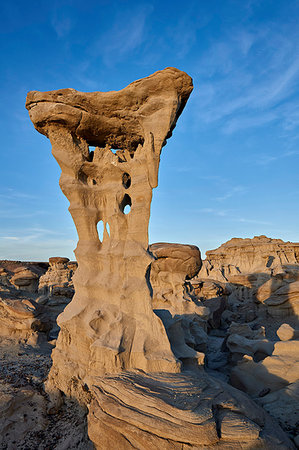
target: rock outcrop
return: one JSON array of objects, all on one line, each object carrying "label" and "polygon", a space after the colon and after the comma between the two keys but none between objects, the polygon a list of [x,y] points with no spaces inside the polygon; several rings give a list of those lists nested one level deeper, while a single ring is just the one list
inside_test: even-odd
[{"label": "rock outcrop", "polygon": [[[82,379],[88,376],[117,372],[123,369],[137,368],[147,371],[179,371],[179,363],[172,353],[162,321],[152,311],[146,271],[153,259],[148,252],[148,227],[152,190],[157,185],[160,154],[192,90],[192,82],[189,76],[175,69],[169,68],[142,80],[136,81],[121,91],[108,93],[80,93],[70,89],[46,93],[32,92],[28,94],[26,105],[35,127],[51,139],[53,154],[62,168],[60,186],[70,202],[70,210],[79,235],[79,241],[75,251],[79,267],[74,278],[76,293],[70,306],[65,309],[58,322],[61,330],[53,357],[52,382],[66,392],[71,377],[78,376]],[[99,236],[97,227],[101,220],[104,227],[103,240]],[[97,145],[93,153],[89,153],[89,145]],[[126,207],[132,208],[127,215]]]},{"label": "rock outcrop", "polygon": [[234,238],[223,244],[217,249],[205,252],[207,257],[203,263],[203,267],[199,275],[200,278],[210,277],[220,281],[234,281],[230,278],[240,274],[244,274],[264,273],[273,274],[273,272],[278,271],[284,266],[290,266],[299,264],[299,243],[284,242],[280,239],[272,239],[263,235],[248,239]]},{"label": "rock outcrop", "polygon": [[[223,301],[225,291],[226,304],[220,315],[220,325],[214,330],[220,337],[209,335],[206,352],[207,367],[218,370],[217,374],[228,377],[231,383],[248,394],[277,420],[285,430],[294,438],[298,433],[297,407],[298,401],[298,345],[299,329],[298,316],[299,292],[298,288],[299,264],[298,254],[299,244],[261,236],[250,239],[232,239],[217,249],[207,252],[207,257],[200,272],[191,282],[204,306],[210,295],[215,295],[215,301]],[[215,351],[215,341],[218,346]]]},{"label": "rock outcrop", "polygon": [[[35,128],[51,140],[53,154],[62,169],[60,187],[70,202],[70,210],[79,235],[76,253],[78,268],[74,277],[75,295],[58,319],[58,324],[61,328],[53,355],[53,364],[47,382],[47,390],[52,400],[51,411],[61,404],[60,391],[88,408],[89,435],[97,448],[201,448],[292,448],[291,442],[266,413],[243,394],[207,375],[201,366],[203,358],[190,342],[186,345],[186,333],[177,345],[176,336],[184,326],[170,328],[155,306],[151,281],[151,263],[155,280],[159,283],[159,273],[168,273],[166,282],[174,287],[170,296],[168,313],[173,321],[177,314],[183,319],[190,314],[192,319],[202,321],[207,309],[194,298],[191,283],[189,292],[185,295],[186,278],[195,274],[200,265],[200,254],[195,247],[173,249],[173,255],[180,254],[179,261],[168,252],[167,246],[153,248],[154,257],[148,250],[148,227],[152,191],[157,185],[161,150],[171,134],[192,90],[192,80],[188,75],[174,68],[168,68],[131,84],[119,92],[83,93],[70,89],[41,93],[33,92],[28,94],[26,105]],[[193,365],[184,365],[184,359],[192,360]],[[176,293],[177,288],[184,297],[180,301]],[[99,235],[99,224],[102,224],[103,237]],[[96,146],[94,151],[89,151],[89,146]]]},{"label": "rock outcrop", "polygon": [[72,276],[78,264],[69,262],[68,258],[50,258],[50,263],[38,263],[14,261],[0,261],[0,317],[1,323],[0,332],[0,336],[7,337],[13,337],[34,344],[46,339],[52,339],[56,337],[59,329],[56,323],[57,316],[62,312],[65,307],[70,301],[74,293],[72,281]]}]

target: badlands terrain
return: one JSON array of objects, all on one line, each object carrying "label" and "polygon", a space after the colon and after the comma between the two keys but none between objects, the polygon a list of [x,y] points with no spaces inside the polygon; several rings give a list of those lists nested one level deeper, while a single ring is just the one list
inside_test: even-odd
[{"label": "badlands terrain", "polygon": [[[299,371],[299,331],[298,322],[299,300],[299,244],[259,236],[252,239],[232,239],[215,250],[207,251],[207,257],[202,263],[198,247],[176,244],[152,244],[150,249],[155,258],[152,264],[151,281],[153,288],[153,309],[161,316],[165,315],[166,328],[174,353],[184,362],[186,374],[190,365],[197,365],[217,382],[219,380],[233,387],[246,394],[243,400],[248,411],[258,406],[268,413],[274,422],[273,434],[278,425],[291,440],[283,448],[291,448],[298,443],[299,423],[298,411],[299,393],[298,379]],[[51,352],[55,345],[59,330],[56,319],[73,297],[74,291],[72,279],[78,264],[59,257],[50,259],[48,263],[29,263],[17,261],[0,261],[0,316],[1,320],[0,339],[0,437],[0,449],[84,449],[93,448],[87,434],[86,411],[73,399],[64,397],[64,402],[57,410],[52,408],[44,386],[51,364]],[[237,425],[227,423],[224,433],[232,434]],[[277,448],[282,437],[276,437]],[[236,406],[229,404],[235,415]],[[252,434],[258,430],[252,426]]]},{"label": "badlands terrain", "polygon": [[[68,89],[46,92],[30,91],[27,96],[26,107],[34,127],[51,141],[53,155],[61,169],[59,185],[70,204],[69,210],[79,235],[75,254],[78,265],[63,258],[50,258],[49,264],[2,261],[0,277],[1,360],[0,435],[2,449],[44,449],[151,450],[158,448],[165,450],[209,449],[291,449],[298,445],[298,344],[299,244],[286,243],[262,236],[251,239],[233,239],[216,250],[208,252],[204,262],[197,246],[165,243],[148,244],[148,228],[153,188],[157,188],[161,152],[170,137],[193,89],[192,79],[184,72],[170,67],[132,83],[120,91],[86,93]],[[97,231],[102,224],[103,236]]]}]

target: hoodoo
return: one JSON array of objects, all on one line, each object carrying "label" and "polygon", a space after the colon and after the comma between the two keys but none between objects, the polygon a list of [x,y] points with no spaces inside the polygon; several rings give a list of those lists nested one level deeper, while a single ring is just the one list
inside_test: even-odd
[{"label": "hoodoo", "polygon": [[26,105],[35,128],[50,139],[54,156],[61,168],[60,187],[70,203],[69,209],[78,232],[79,240],[75,251],[78,267],[74,277],[75,296],[59,317],[60,333],[52,355],[53,363],[47,383],[47,390],[58,405],[59,391],[88,407],[89,436],[97,448],[142,449],[155,449],[210,448],[218,445],[224,448],[292,448],[292,444],[268,415],[245,395],[206,374],[203,368],[184,366],[184,355],[178,356],[173,350],[163,322],[153,310],[150,277],[151,264],[155,257],[148,249],[148,227],[153,187],[157,187],[160,156],[162,148],[171,134],[193,88],[192,79],[185,73],[174,68],[167,68],[148,77],[134,82],[121,91],[84,93],[69,89],[46,92],[29,92]]}]

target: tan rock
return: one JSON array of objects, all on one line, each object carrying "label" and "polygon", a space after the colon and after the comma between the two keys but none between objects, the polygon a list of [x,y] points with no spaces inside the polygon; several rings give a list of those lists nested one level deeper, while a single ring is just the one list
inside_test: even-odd
[{"label": "tan rock", "polygon": [[[274,429],[270,418],[250,400],[232,388],[228,391],[222,384],[209,378],[203,371],[195,377],[184,374],[157,374],[149,376],[145,374],[129,373],[98,380],[90,407],[89,424],[89,434],[97,449],[114,448],[126,449],[131,448],[141,448],[147,450],[160,447],[164,449],[199,448],[225,448],[229,449],[272,448],[292,448],[291,442],[285,440],[278,427]],[[273,435],[269,435],[270,428]]]},{"label": "tan rock", "polygon": [[264,356],[272,354],[274,347],[274,343],[270,342],[266,339],[260,340],[262,339],[247,339],[246,337],[235,334],[231,334],[227,339],[226,344],[229,349],[231,353],[236,353],[244,355],[245,354],[250,356],[254,356],[258,353],[264,355]]},{"label": "tan rock", "polygon": [[[152,190],[157,184],[161,149],[171,134],[192,90],[192,80],[188,75],[174,68],[168,68],[136,82],[121,91],[106,93],[83,93],[68,89],[43,93],[33,92],[28,94],[26,105],[33,123],[37,130],[50,138],[53,154],[61,168],[60,187],[70,202],[70,210],[80,239],[75,251],[79,266],[73,279],[76,290],[75,296],[57,320],[61,328],[53,354],[53,364],[47,382],[47,388],[53,403],[51,408],[55,411],[61,399],[60,391],[88,407],[89,434],[97,449],[110,448],[201,448],[225,445],[230,449],[262,447],[271,448],[278,442],[281,448],[292,448],[289,440],[264,412],[245,396],[207,376],[196,365],[196,375],[180,374],[181,364],[175,354],[162,321],[153,310],[149,271],[154,257],[148,252],[148,228]],[[197,256],[185,261],[180,255],[179,261],[170,260],[174,271],[168,273],[191,276],[199,265],[198,250],[193,249]],[[190,301],[190,312],[183,307],[180,322],[197,307],[197,311],[205,312],[206,308]],[[191,357],[202,363],[203,354],[186,345],[190,349]],[[101,220],[104,229],[102,238],[99,234],[98,225]],[[93,153],[89,151],[89,145],[97,147]],[[181,358],[188,356],[183,348]],[[175,304],[175,308],[181,307],[182,301]],[[216,412],[221,411],[221,422]],[[223,439],[220,431],[223,421]],[[239,417],[232,416],[236,411]]]},{"label": "tan rock", "polygon": [[247,392],[251,395],[257,397],[260,392],[264,389],[269,388],[272,393],[298,380],[299,366],[299,341],[287,341],[283,342],[279,341],[275,343],[272,355],[257,363],[247,359],[241,362],[232,370],[231,377],[233,385]]},{"label": "tan rock", "polygon": [[60,308],[59,314],[73,297],[74,293],[72,278],[76,269],[76,264],[69,264],[69,258],[53,257],[49,259],[49,269],[39,280],[39,289],[38,287],[39,297],[36,302],[52,307],[59,306]]},{"label": "tan rock", "polygon": [[285,323],[281,325],[277,331],[277,334],[280,340],[282,341],[286,341],[299,338],[299,330],[296,330],[288,324]]},{"label": "tan rock", "polygon": [[273,269],[277,270],[283,265],[299,264],[299,243],[295,243],[285,242],[280,239],[272,239],[265,236],[257,236],[252,239],[248,239],[234,238],[223,244],[217,249],[206,252],[207,260],[210,264],[205,263],[205,267],[211,277],[222,280],[229,276],[236,275],[243,273],[265,272],[272,273]]},{"label": "tan rock", "polygon": [[268,309],[269,314],[273,317],[281,317],[295,315],[296,317],[299,313],[299,281],[295,281],[297,282],[288,283],[284,285],[278,289],[267,299],[264,302]]},{"label": "tan rock", "polygon": [[25,290],[31,292],[35,292],[37,291],[39,275],[33,271],[29,269],[23,268],[18,268],[20,269],[16,269],[15,273],[11,279],[11,283],[19,289]]},{"label": "tan rock", "polygon": [[200,251],[197,246],[182,244],[160,243],[150,244],[150,250],[157,259],[152,263],[152,267],[158,267],[159,272],[164,272],[179,273],[183,275],[185,279],[190,279],[197,275],[200,269],[202,264]]},{"label": "tan rock", "polygon": [[[121,91],[108,93],[82,93],[69,89],[45,93],[33,92],[28,94],[26,105],[35,127],[50,138],[54,155],[62,168],[60,185],[71,204],[70,208],[79,236],[76,252],[79,267],[74,278],[76,293],[74,299],[59,318],[59,325],[61,329],[54,354],[53,380],[62,390],[67,391],[70,377],[105,373],[119,371],[123,368],[136,368],[153,371],[179,371],[179,363],[173,355],[162,322],[151,310],[150,293],[145,277],[146,270],[152,260],[148,252],[148,226],[152,188],[157,185],[160,152],[171,132],[192,90],[191,77],[176,69],[168,68],[142,80],[133,83]],[[101,219],[104,224],[103,240],[98,237],[97,225]],[[89,153],[88,145],[98,145],[93,155]],[[132,208],[128,215],[124,209],[128,204]],[[115,155],[112,149],[120,149]]]}]

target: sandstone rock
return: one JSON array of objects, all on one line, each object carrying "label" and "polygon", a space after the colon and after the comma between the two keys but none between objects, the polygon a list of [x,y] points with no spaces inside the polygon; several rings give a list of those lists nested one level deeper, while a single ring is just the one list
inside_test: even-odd
[{"label": "sandstone rock", "polygon": [[154,310],[167,309],[172,315],[197,313],[203,316],[208,316],[208,311],[201,304],[195,301],[192,285],[185,281],[197,273],[201,266],[201,258],[199,249],[195,246],[179,244],[159,243],[150,245],[150,250],[155,258],[150,267],[150,280],[153,291],[153,298],[152,302]]},{"label": "sandstone rock", "polygon": [[264,302],[268,309],[269,314],[273,317],[281,317],[294,315],[297,316],[299,312],[299,283],[297,280],[296,282],[288,283],[284,285],[278,289],[267,299]]},{"label": "sandstone rock", "polygon": [[150,280],[153,291],[152,305],[155,312],[161,319],[165,327],[170,343],[172,350],[177,358],[186,363],[203,364],[205,358],[200,353],[205,351],[207,342],[206,327],[206,319],[210,316],[211,312],[198,300],[194,292],[193,286],[187,280],[196,274],[201,266],[200,250],[195,246],[179,244],[158,243],[150,245],[150,250],[156,259],[151,263]]},{"label": "sandstone rock", "polygon": [[150,449],[160,447],[164,449],[195,448],[225,448],[229,449],[254,448],[292,448],[292,443],[285,440],[278,427],[274,428],[270,418],[250,400],[232,388],[228,389],[202,372],[195,377],[189,375],[159,374],[152,375],[129,373],[102,379],[98,377],[90,407],[89,424],[89,432],[98,449],[117,447],[121,449],[135,448]]},{"label": "sandstone rock", "polygon": [[[242,395],[206,376],[180,374],[181,364],[175,355],[163,323],[153,311],[150,269],[153,257],[148,251],[148,227],[152,189],[157,186],[160,155],[162,147],[171,134],[192,90],[192,80],[188,75],[173,68],[168,68],[142,80],[138,80],[119,92],[101,93],[83,93],[68,89],[43,93],[33,92],[28,94],[26,105],[33,123],[37,130],[49,137],[54,155],[62,170],[60,187],[70,202],[70,210],[80,237],[76,251],[78,268],[73,279],[76,290],[74,298],[59,317],[58,324],[61,328],[53,355],[53,363],[47,383],[47,389],[54,403],[59,391],[89,407],[89,434],[97,448],[175,448],[225,445],[229,448],[270,447],[291,448],[288,439],[263,411]],[[198,250],[190,249],[198,256],[171,258],[166,273],[171,273],[170,281],[195,274],[199,265]],[[188,310],[182,300],[170,306],[176,309],[181,308],[177,333],[181,333],[187,315],[203,312],[207,309],[193,301],[190,283]],[[202,361],[203,354],[186,345],[184,333],[181,341],[192,355]],[[171,317],[172,325],[177,317],[165,308],[164,313]],[[102,220],[103,238],[98,234],[98,225]],[[193,336],[188,325],[188,332],[195,341],[197,329]],[[97,147],[93,152],[89,152],[89,145]]]},{"label": "sandstone rock", "polygon": [[248,339],[264,339],[265,337],[265,328],[261,326],[257,327],[254,329],[250,327],[247,323],[238,323],[232,322],[229,328],[228,333],[229,335],[236,334],[244,337]]},{"label": "sandstone rock", "polygon": [[[32,388],[28,387],[21,389],[16,393],[6,384],[1,381],[0,384],[0,448],[11,450],[15,449],[19,443],[25,440],[25,436],[34,432],[37,434],[43,430],[46,422],[45,417],[42,413],[45,412],[45,401],[42,395],[34,392]],[[31,403],[31,408],[28,408],[28,403]]]},{"label": "sandstone rock", "polygon": [[236,353],[240,355],[244,355],[245,354],[251,356],[255,356],[258,354],[259,359],[261,355],[265,356],[267,355],[271,355],[273,351],[274,347],[274,343],[270,342],[266,339],[262,340],[258,340],[248,339],[242,336],[236,334],[232,334],[227,338],[226,344],[229,349],[231,353]]},{"label": "sandstone rock", "polygon": [[290,432],[296,433],[298,429],[298,420],[297,413],[298,415],[299,393],[299,380],[274,392],[269,393],[263,397],[256,400],[258,404],[262,406],[271,416],[278,420],[282,427]]},{"label": "sandstone rock", "polygon": [[[69,265],[69,259],[60,257],[51,257],[49,260],[49,270],[39,279],[39,294],[38,303],[53,307],[60,306],[59,313],[60,313],[73,297],[74,293],[72,278],[76,269],[76,265]],[[58,315],[58,311],[56,315]]]},{"label": "sandstone rock", "polygon": [[14,276],[10,279],[11,283],[19,289],[25,290],[31,292],[35,292],[37,291],[39,275],[33,271],[29,269],[23,268],[18,268],[20,269],[16,269]]},{"label": "sandstone rock", "polygon": [[178,273],[183,275],[185,279],[190,279],[197,275],[202,265],[200,252],[197,246],[182,244],[160,243],[150,244],[150,250],[156,258],[156,261],[152,263],[152,268],[155,267],[160,272],[165,272]]},{"label": "sandstone rock", "polygon": [[279,239],[272,239],[265,236],[257,236],[252,239],[246,239],[234,238],[222,245],[217,249],[206,252],[207,258],[203,264],[203,268],[199,274],[199,278],[208,276],[221,281],[228,281],[228,277],[235,275],[259,272],[272,274],[274,270],[280,272],[282,265],[297,265],[299,262],[299,243],[295,243],[285,242]]},{"label": "sandstone rock", "polygon": [[294,339],[299,339],[299,330],[296,330],[288,324],[285,323],[281,325],[277,331],[277,334],[280,340],[282,341],[286,341]]},{"label": "sandstone rock", "polygon": [[269,388],[272,393],[292,383],[297,382],[299,370],[299,341],[287,341],[283,342],[279,341],[274,344],[274,350],[272,355],[257,363],[255,363],[250,359],[243,360],[233,369],[231,374],[232,384],[236,387],[241,388],[252,396],[257,397],[259,393],[262,389]]},{"label": "sandstone rock", "polygon": [[[61,328],[55,352],[52,374],[53,380],[62,390],[66,390],[71,377],[91,373],[117,372],[123,368],[139,368],[145,370],[160,370],[179,371],[179,365],[172,353],[166,333],[160,320],[151,310],[150,295],[145,274],[152,259],[148,252],[148,225],[152,188],[156,186],[161,148],[171,133],[192,89],[191,78],[176,69],[169,68],[130,85],[120,92],[84,94],[69,89],[45,93],[29,92],[26,104],[35,127],[50,138],[54,155],[62,168],[61,187],[71,204],[70,209],[78,231],[79,239],[76,254],[79,265],[74,280],[76,294],[70,306],[65,309],[58,322]],[[97,234],[97,224],[101,219],[104,224],[103,240]],[[93,155],[89,153],[88,145],[98,145]],[[124,209],[127,205],[132,208],[128,215]],[[120,149],[115,155],[110,149]],[[71,348],[66,342],[72,342]]]},{"label": "sandstone rock", "polygon": [[34,331],[43,328],[42,322],[40,318],[42,312],[38,305],[32,300],[13,297],[9,296],[5,298],[0,298],[0,315],[1,319],[0,336],[14,336],[17,338],[22,338],[26,339],[30,337]]}]

